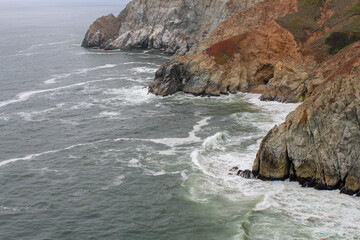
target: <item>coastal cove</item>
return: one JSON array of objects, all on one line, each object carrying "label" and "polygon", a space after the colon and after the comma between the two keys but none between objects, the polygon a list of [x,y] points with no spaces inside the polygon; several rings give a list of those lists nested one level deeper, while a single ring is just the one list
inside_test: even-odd
[{"label": "coastal cove", "polygon": [[359,239],[360,205],[359,198],[343,194],[339,190],[323,191],[301,187],[297,182],[283,181],[272,182],[241,178],[229,170],[235,166],[251,170],[263,137],[276,125],[281,126],[288,114],[296,109],[301,103],[260,102],[260,94],[239,92],[217,97],[197,97],[180,91],[165,97],[148,93],[147,87],[153,82],[156,71],[173,57],[169,54],[157,49],[137,49],[115,50],[89,49],[80,47],[85,31],[95,18],[114,12],[115,16],[124,6],[75,6],[65,4],[60,8],[40,8],[0,10],[0,40],[4,43],[0,48],[0,135],[0,239],[127,239],[161,240],[202,239],[207,240],[272,239]]},{"label": "coastal cove", "polygon": [[[346,0],[342,1],[330,0],[319,1],[307,0],[266,0],[262,1],[226,0],[212,0],[200,2],[185,0],[173,1],[170,6],[164,0],[152,0],[144,3],[140,0],[132,0],[118,16],[110,15],[99,18],[91,25],[84,38],[82,46],[106,49],[166,49],[166,52],[175,53],[174,58],[164,64],[156,71],[154,80],[149,86],[149,91],[155,95],[166,96],[181,92],[197,95],[218,96],[225,94],[242,92],[261,93],[260,100],[296,103],[304,102],[300,107],[289,116],[284,123],[268,132],[261,144],[251,172],[256,177],[265,180],[279,180],[290,179],[298,182],[304,186],[324,190],[340,189],[342,193],[360,196],[360,69],[360,0]],[[197,20],[205,20],[212,15],[215,20],[210,22]]]}]

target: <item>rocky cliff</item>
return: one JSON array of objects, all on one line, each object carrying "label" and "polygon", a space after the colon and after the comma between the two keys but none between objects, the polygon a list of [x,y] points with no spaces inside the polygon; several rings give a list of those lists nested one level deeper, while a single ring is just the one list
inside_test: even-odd
[{"label": "rocky cliff", "polygon": [[263,180],[281,180],[289,178],[298,181],[304,186],[310,186],[319,189],[340,189],[344,193],[360,195],[360,80],[360,0],[346,0],[342,1],[330,0],[325,1],[301,0],[267,0],[233,15],[219,25],[212,33],[209,38],[197,44],[184,56],[171,60],[157,71],[154,82],[149,86],[150,91],[159,95],[168,95],[180,91],[198,95],[217,95],[241,91],[261,93],[261,99],[291,102],[304,102],[292,113],[287,118],[285,123],[272,129],[262,142],[252,170],[253,175]]},{"label": "rocky cliff", "polygon": [[286,122],[273,128],[267,135],[262,142],[253,167],[253,173],[260,178],[273,180],[290,178],[298,181],[304,186],[310,186],[320,189],[341,189],[342,192],[352,194],[360,194],[360,43],[357,43],[322,64],[323,72],[323,83],[315,89],[312,95],[292,113],[287,117]]},{"label": "rocky cliff", "polygon": [[165,96],[181,91],[197,95],[216,95],[240,92],[250,92],[261,93],[261,100],[274,100],[288,102],[303,102],[296,110],[289,115],[284,123],[273,128],[262,141],[252,170],[241,175],[254,176],[266,180],[281,180],[289,178],[298,181],[304,186],[309,186],[321,189],[340,189],[344,193],[360,195],[360,0],[275,0],[253,1],[239,0],[219,1],[182,1],[178,0],[169,2],[151,0],[145,1],[133,0],[117,18],[112,15],[98,19],[90,28],[84,40],[83,46],[111,49],[140,47],[151,48],[166,48],[168,52],[176,52],[180,55],[165,64],[156,72],[154,81],[149,86],[149,91],[155,94]]},{"label": "rocky cliff", "polygon": [[[155,81],[149,86],[150,92],[159,95],[166,95],[181,91],[198,95],[215,95],[240,92],[249,92],[262,93],[262,100],[274,100],[290,102],[300,102],[314,90],[321,82],[321,78],[317,78],[319,65],[339,50],[351,43],[350,39],[359,40],[359,0],[348,0],[340,1],[330,0],[326,1],[304,0],[265,0],[233,15],[219,25],[212,33],[209,38],[195,45],[185,56],[174,59],[161,68],[156,75]],[[171,78],[168,73],[179,65],[183,66],[184,77]],[[337,33],[344,36],[337,37]],[[182,82],[175,82],[178,78]],[[346,43],[343,47],[341,42]]]},{"label": "rocky cliff", "polygon": [[184,81],[180,88],[174,88],[170,87],[172,90],[181,91],[198,95],[202,94],[211,95],[217,95],[229,93],[235,93],[239,91],[246,92],[261,92],[265,89],[265,85],[274,77],[276,64],[281,61],[287,60],[291,63],[305,62],[296,41],[291,33],[273,20],[278,18],[297,11],[297,0],[267,0],[235,14],[220,24],[216,28],[208,39],[193,47],[186,56],[179,58],[173,59],[172,62],[167,64],[167,68],[161,68],[157,74],[154,82],[150,86],[150,91],[159,95],[166,95],[175,93],[175,91],[169,91],[169,80],[166,76],[166,72],[173,67],[179,64],[184,65],[188,76],[188,81]]},{"label": "rocky cliff", "polygon": [[90,27],[83,41],[82,46],[85,47],[109,49],[153,48],[158,49],[166,49],[167,52],[172,53],[177,52],[177,55],[182,55],[195,43],[208,37],[218,24],[234,13],[250,6],[261,0],[202,0],[198,1],[186,0],[132,0],[126,7],[117,17],[110,15],[102,17],[95,21]]}]

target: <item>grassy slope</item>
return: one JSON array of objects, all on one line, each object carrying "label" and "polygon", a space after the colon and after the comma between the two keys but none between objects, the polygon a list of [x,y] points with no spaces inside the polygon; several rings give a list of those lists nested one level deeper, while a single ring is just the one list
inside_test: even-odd
[{"label": "grassy slope", "polygon": [[[312,34],[317,33],[321,33],[324,35],[316,40],[308,46],[307,52],[317,54],[320,62],[323,50],[333,54],[352,43],[360,40],[359,34],[360,32],[360,0],[298,0],[298,12],[283,17],[276,20],[280,25],[290,30],[298,43],[305,43]],[[332,16],[329,18],[325,18],[325,21],[319,21],[324,13],[324,7],[333,12]],[[319,49],[316,51],[312,51],[315,49]],[[328,44],[327,47],[324,43]]]}]

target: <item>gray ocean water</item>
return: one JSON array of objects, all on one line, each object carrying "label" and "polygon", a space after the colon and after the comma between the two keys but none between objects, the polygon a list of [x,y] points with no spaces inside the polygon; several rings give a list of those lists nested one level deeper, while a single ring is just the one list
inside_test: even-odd
[{"label": "gray ocean water", "polygon": [[250,168],[262,137],[276,124],[280,124],[297,105],[258,101],[258,94],[239,94],[213,98],[189,96],[181,93],[166,98],[149,95],[144,87],[152,81],[156,69],[171,57],[161,52],[145,50],[116,51],[87,50],[79,47],[85,31],[95,18],[112,12],[117,14],[123,6],[77,6],[0,8],[0,239],[130,239],[196,240],[205,239],[360,239],[360,198],[342,195],[337,191],[320,191],[302,188],[296,183],[247,180],[229,174],[229,169],[237,165],[240,169]]}]

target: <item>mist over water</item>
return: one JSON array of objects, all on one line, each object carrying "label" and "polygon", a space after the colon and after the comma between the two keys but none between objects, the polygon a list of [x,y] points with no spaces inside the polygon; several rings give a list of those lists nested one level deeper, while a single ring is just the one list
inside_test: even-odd
[{"label": "mist over water", "polygon": [[85,50],[79,46],[89,24],[98,17],[113,12],[117,14],[120,9],[114,6],[94,7],[59,7],[0,10],[0,62],[0,239],[225,239],[359,239],[360,203],[358,198],[342,195],[337,191],[320,191],[300,187],[297,183],[249,180],[228,174],[233,165],[242,169],[251,168],[261,139],[276,124],[280,124],[297,105],[271,102],[260,102],[255,94],[240,94],[209,98],[189,96],[181,93],[164,98],[148,94],[145,87],[152,81],[155,71],[171,57],[159,51],[140,50],[120,51]]}]

